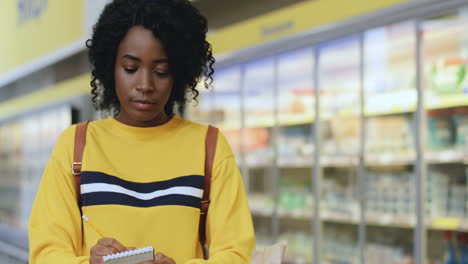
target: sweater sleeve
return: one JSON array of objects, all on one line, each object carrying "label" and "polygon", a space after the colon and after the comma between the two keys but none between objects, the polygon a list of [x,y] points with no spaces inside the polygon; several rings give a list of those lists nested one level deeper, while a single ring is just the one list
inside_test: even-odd
[{"label": "sweater sleeve", "polygon": [[81,218],[76,196],[74,177],[71,173],[71,164],[75,126],[72,126],[63,132],[56,145],[49,161],[44,171],[32,210],[29,222],[30,264],[55,263],[67,263],[82,264],[89,263],[89,256],[83,256],[82,247],[82,225]]},{"label": "sweater sleeve", "polygon": [[185,264],[209,264],[250,263],[251,254],[255,246],[255,240],[252,220],[244,187],[240,173],[234,156],[224,136],[220,133],[215,157],[210,197],[210,206],[208,211],[206,228],[207,240],[210,255],[208,260],[204,260],[198,259],[190,260]]}]

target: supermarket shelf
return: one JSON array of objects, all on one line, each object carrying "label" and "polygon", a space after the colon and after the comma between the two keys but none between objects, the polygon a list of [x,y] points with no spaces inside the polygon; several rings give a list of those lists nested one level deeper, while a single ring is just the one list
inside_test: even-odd
[{"label": "supermarket shelf", "polygon": [[312,113],[308,113],[310,114],[288,114],[282,115],[280,114],[278,118],[279,122],[278,121],[279,126],[288,126],[301,125],[308,124],[314,122],[315,118],[314,114]]},{"label": "supermarket shelf", "polygon": [[331,155],[324,155],[326,156],[322,156],[321,161],[322,166],[329,167],[344,167],[357,166],[358,164],[358,159],[357,155],[353,156],[349,155],[335,155],[329,156]]},{"label": "supermarket shelf", "polygon": [[463,219],[451,217],[441,217],[439,218],[433,219],[430,224],[430,228],[436,230],[446,230],[455,231],[468,232],[468,219]]},{"label": "supermarket shelf", "polygon": [[312,219],[313,215],[312,210],[308,211],[302,210],[285,210],[279,209],[278,212],[279,217],[285,218],[300,219],[307,220]]},{"label": "supermarket shelf", "polygon": [[255,118],[255,119],[252,117],[246,120],[246,127],[249,128],[264,128],[273,127],[275,123],[272,115],[271,117],[259,118]]},{"label": "supermarket shelf", "polygon": [[[355,156],[347,156],[343,155],[339,156],[326,155],[321,157],[321,162],[322,166],[327,167],[345,167],[356,166],[358,163],[358,158]],[[313,166],[314,162],[312,157],[299,157],[296,156],[292,157],[281,157],[278,161],[278,166],[281,167],[309,167]],[[272,166],[273,162],[266,160],[261,162],[249,162],[248,165],[251,168],[256,168],[267,167]]]},{"label": "supermarket shelf", "polygon": [[432,152],[428,152],[426,155],[426,160],[430,163],[436,164],[451,163],[467,163],[468,159],[468,156],[463,152],[455,150],[442,150],[444,151]]},{"label": "supermarket shelf", "polygon": [[278,166],[281,167],[310,167],[312,166],[314,162],[312,157],[300,157],[295,156],[291,157],[280,157],[278,161]]},{"label": "supermarket shelf", "polygon": [[285,256],[282,263],[287,264],[312,264],[312,262],[308,262],[304,257],[300,257],[296,256],[295,257],[291,256]]},{"label": "supermarket shelf", "polygon": [[358,216],[357,214],[353,214],[340,212],[326,211],[322,211],[321,213],[321,217],[323,221],[328,222],[346,224],[358,224],[359,222]]},{"label": "supermarket shelf", "polygon": [[[369,96],[365,108],[365,115],[368,117],[373,117],[396,114],[410,113],[416,111],[416,89],[405,90],[389,92],[380,94],[376,94]],[[431,110],[462,106],[468,105],[468,94],[451,94],[439,96],[431,94],[427,96],[427,100],[426,109]],[[315,122],[315,117],[313,113],[308,114],[286,115],[279,117],[278,126],[289,126],[309,124]],[[251,128],[269,128],[275,125],[273,116],[269,116],[262,118],[252,118],[247,121],[246,127]],[[353,110],[346,108],[334,113],[323,113],[322,121],[326,121],[334,117],[348,117],[357,115]],[[225,121],[216,125],[223,130],[236,130],[240,129],[239,122]]]},{"label": "supermarket shelf", "polygon": [[415,227],[415,221],[414,217],[404,216],[400,216],[385,214],[368,214],[366,217],[366,221],[368,225],[372,226],[393,227],[404,228],[408,228],[410,229]]},{"label": "supermarket shelf", "polygon": [[458,94],[450,94],[439,96],[431,94],[428,94],[428,95],[426,99],[426,105],[428,109],[437,109],[454,107],[461,106],[467,106],[468,104],[468,94],[460,94],[456,93]]},{"label": "supermarket shelf", "polygon": [[[385,214],[367,214],[366,219],[367,225],[371,226],[390,227],[413,229],[415,226],[415,218],[410,216],[401,216]],[[437,217],[428,221],[427,228],[433,230],[447,230],[463,232],[468,232],[468,219],[464,219],[451,217]],[[325,210],[321,212],[322,221],[331,223],[352,224],[359,224],[359,218],[358,214],[345,213],[341,212],[325,211]],[[307,211],[301,210],[280,210],[278,212],[278,216],[282,218],[287,218],[305,220],[305,221],[312,220],[313,214],[311,210]],[[261,208],[252,208],[251,211],[252,215],[264,217],[272,217],[273,213],[273,209]]]},{"label": "supermarket shelf", "polygon": [[366,160],[365,162],[367,166],[393,166],[406,165],[414,163],[415,159],[415,154],[409,153],[403,153],[399,154],[395,153],[383,153],[377,154],[369,153],[371,154],[367,154]]},{"label": "supermarket shelf", "polygon": [[[366,158],[366,165],[371,166],[388,166],[409,165],[415,163],[416,155],[413,153],[404,153],[400,154],[392,153],[384,153],[382,154],[369,154]],[[432,151],[427,152],[425,157],[427,162],[430,164],[439,164],[462,163],[468,163],[468,155],[463,152],[455,150],[449,149],[450,150]]]},{"label": "supermarket shelf", "polygon": [[224,121],[226,122],[221,122],[213,125],[224,131],[237,131],[241,129],[240,121],[236,122],[232,121]]},{"label": "supermarket shelf", "polygon": [[[416,157],[415,153],[403,153],[399,154],[395,153],[383,153],[379,154],[369,153],[366,158],[366,165],[371,167],[386,166],[398,166],[411,165],[415,163]],[[468,164],[468,154],[455,150],[442,150],[444,151],[431,152],[427,152],[425,157],[428,164],[448,164],[457,163]],[[357,166],[359,161],[357,156],[334,156],[326,155],[321,157],[321,163],[323,167],[348,167]],[[312,157],[307,158],[299,157],[292,158],[280,158],[278,161],[278,166],[287,168],[289,167],[293,168],[298,167],[296,168],[312,167],[314,163]],[[261,162],[248,162],[248,168],[263,168],[273,166],[273,161],[265,160]]]},{"label": "supermarket shelf", "polygon": [[263,168],[267,168],[273,166],[273,161],[269,159],[264,159],[260,161],[254,161],[256,162],[251,161],[247,161],[247,167],[253,169]]},{"label": "supermarket shelf", "polygon": [[251,214],[254,216],[269,217],[273,216],[273,208],[269,208],[255,207],[251,207],[250,210],[251,210]]},{"label": "supermarket shelf", "polygon": [[404,113],[412,112],[416,109],[417,95],[416,89],[409,89],[407,90],[394,91],[378,94],[370,95],[367,99],[367,103],[365,107],[365,115],[370,117],[374,116]]},{"label": "supermarket shelf", "polygon": [[[405,90],[373,95],[369,96],[368,99],[365,111],[366,115],[370,117],[374,116],[394,114],[407,113],[415,111],[416,107],[416,99],[417,94],[415,88],[410,90]],[[429,94],[426,98],[426,109],[438,109],[462,106],[468,105],[468,94],[457,94],[439,95]]]}]

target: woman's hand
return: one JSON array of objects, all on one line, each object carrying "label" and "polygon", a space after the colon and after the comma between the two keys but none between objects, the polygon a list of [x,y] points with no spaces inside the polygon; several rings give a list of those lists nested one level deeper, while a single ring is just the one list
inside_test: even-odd
[{"label": "woman's hand", "polygon": [[155,257],[154,261],[150,261],[139,263],[137,264],[176,264],[174,260],[170,258],[159,252],[159,253],[156,254]]},{"label": "woman's hand", "polygon": [[115,239],[111,238],[103,238],[98,240],[97,244],[91,248],[90,253],[90,264],[102,264],[103,262],[103,256],[110,255],[108,254],[113,254],[133,249],[134,248],[128,248],[124,246],[119,242]]},{"label": "woman's hand", "polygon": [[154,264],[176,264],[174,260],[166,256],[160,252],[155,255],[155,257]]}]

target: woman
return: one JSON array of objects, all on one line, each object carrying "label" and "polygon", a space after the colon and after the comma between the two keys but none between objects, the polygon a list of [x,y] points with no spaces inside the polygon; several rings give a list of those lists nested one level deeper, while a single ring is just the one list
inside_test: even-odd
[{"label": "woman", "polygon": [[[93,36],[87,43],[90,61],[93,67],[91,81],[93,100],[97,109],[109,112],[112,117],[92,122],[88,125],[81,178],[81,200],[76,199],[75,183],[70,168],[73,158],[75,126],[71,126],[60,136],[45,170],[34,205],[29,224],[31,264],[86,263],[95,264],[102,263],[103,256],[137,247],[154,246],[156,253],[155,260],[147,263],[248,263],[255,243],[253,229],[243,184],[232,152],[224,136],[220,134],[218,138],[211,182],[211,200],[206,226],[207,243],[210,250],[210,258],[204,261],[198,234],[201,192],[203,185],[206,126],[193,123],[174,114],[174,107],[184,108],[187,97],[197,98],[196,84],[204,74],[211,81],[214,60],[210,44],[206,41],[207,21],[187,0],[115,0],[106,6],[94,28]],[[81,221],[81,214],[85,215],[100,231]]]}]

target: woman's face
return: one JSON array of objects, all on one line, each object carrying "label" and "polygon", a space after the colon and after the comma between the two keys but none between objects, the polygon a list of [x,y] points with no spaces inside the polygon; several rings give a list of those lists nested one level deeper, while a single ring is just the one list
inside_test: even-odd
[{"label": "woman's face", "polygon": [[120,105],[120,112],[116,119],[125,124],[132,126],[145,127],[156,126],[165,123],[169,118],[165,112],[164,107],[168,101],[173,87],[173,77],[169,69],[168,58],[164,49],[161,41],[155,37],[151,31],[141,26],[133,26],[127,33],[118,48],[115,66],[115,82],[116,92]]}]

